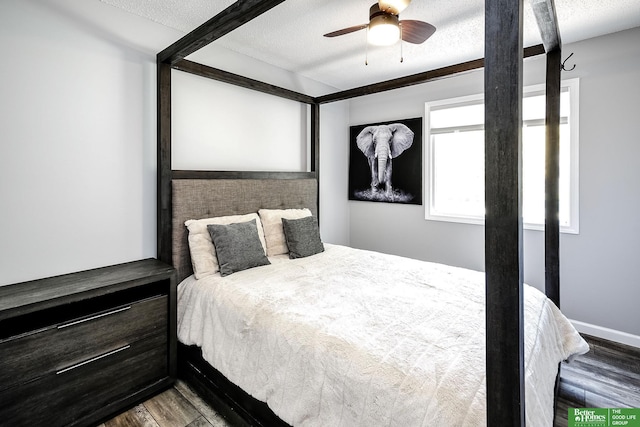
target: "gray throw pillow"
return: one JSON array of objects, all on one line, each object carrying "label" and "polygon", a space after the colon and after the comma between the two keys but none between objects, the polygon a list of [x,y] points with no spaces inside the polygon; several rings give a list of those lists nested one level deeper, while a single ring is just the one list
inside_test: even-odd
[{"label": "gray throw pillow", "polygon": [[251,221],[226,225],[218,224],[212,224],[206,225],[215,248],[220,268],[221,276],[226,276],[236,272],[259,266],[271,264],[265,255],[263,246],[260,242],[255,219]]},{"label": "gray throw pillow", "polygon": [[289,250],[289,256],[291,259],[307,257],[324,251],[324,247],[320,237],[317,221],[315,217],[310,216],[298,219],[290,219],[282,218],[283,228],[287,245]]}]

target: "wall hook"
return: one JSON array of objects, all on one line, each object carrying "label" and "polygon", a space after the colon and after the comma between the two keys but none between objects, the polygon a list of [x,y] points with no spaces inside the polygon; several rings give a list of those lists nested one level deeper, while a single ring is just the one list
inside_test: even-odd
[{"label": "wall hook", "polygon": [[564,71],[572,71],[576,68],[576,64],[573,64],[573,67],[569,69],[568,70],[565,66],[565,64],[570,57],[573,56],[574,53],[572,53],[562,62],[561,67],[561,69]]}]

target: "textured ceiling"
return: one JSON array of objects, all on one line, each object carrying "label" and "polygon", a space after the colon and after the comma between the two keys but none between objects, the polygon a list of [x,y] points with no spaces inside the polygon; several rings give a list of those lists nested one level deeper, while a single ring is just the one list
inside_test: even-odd
[{"label": "textured ceiling", "polygon": [[[346,89],[407,75],[482,57],[484,48],[484,0],[414,0],[401,15],[401,19],[414,19],[427,21],[437,28],[436,33],[422,45],[402,44],[404,61],[400,63],[400,46],[367,48],[365,30],[334,38],[324,38],[323,34],[343,28],[368,22],[368,11],[374,0],[288,0],[261,16],[214,42],[214,44],[339,89]],[[640,0],[555,0],[562,41],[565,44],[634,27],[640,26]],[[231,0],[154,0],[99,0],[105,3],[186,34],[233,3]],[[541,43],[529,1],[525,0],[524,46]]]}]

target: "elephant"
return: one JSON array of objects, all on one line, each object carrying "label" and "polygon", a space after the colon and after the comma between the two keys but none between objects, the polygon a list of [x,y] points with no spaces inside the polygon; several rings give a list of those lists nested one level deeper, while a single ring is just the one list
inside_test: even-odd
[{"label": "elephant", "polygon": [[399,123],[367,126],[360,132],[356,138],[357,147],[364,153],[368,160],[371,172],[371,191],[376,193],[379,185],[384,184],[387,197],[393,197],[392,180],[392,159],[398,156],[412,145],[414,137],[414,133],[410,128],[403,124]]}]

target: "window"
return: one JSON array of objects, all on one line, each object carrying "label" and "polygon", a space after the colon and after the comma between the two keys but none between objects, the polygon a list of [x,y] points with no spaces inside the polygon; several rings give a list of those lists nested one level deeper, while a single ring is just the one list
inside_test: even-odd
[{"label": "window", "polygon": [[[427,168],[425,191],[425,218],[429,220],[451,221],[482,224],[484,220],[484,112],[483,94],[465,97],[425,103],[425,130],[427,145],[425,152]],[[544,85],[524,87],[522,140],[523,144],[523,220],[525,228],[542,230],[544,226],[545,124],[545,106]],[[559,215],[561,232],[578,233],[578,78],[561,82],[560,157],[560,200]]]}]

